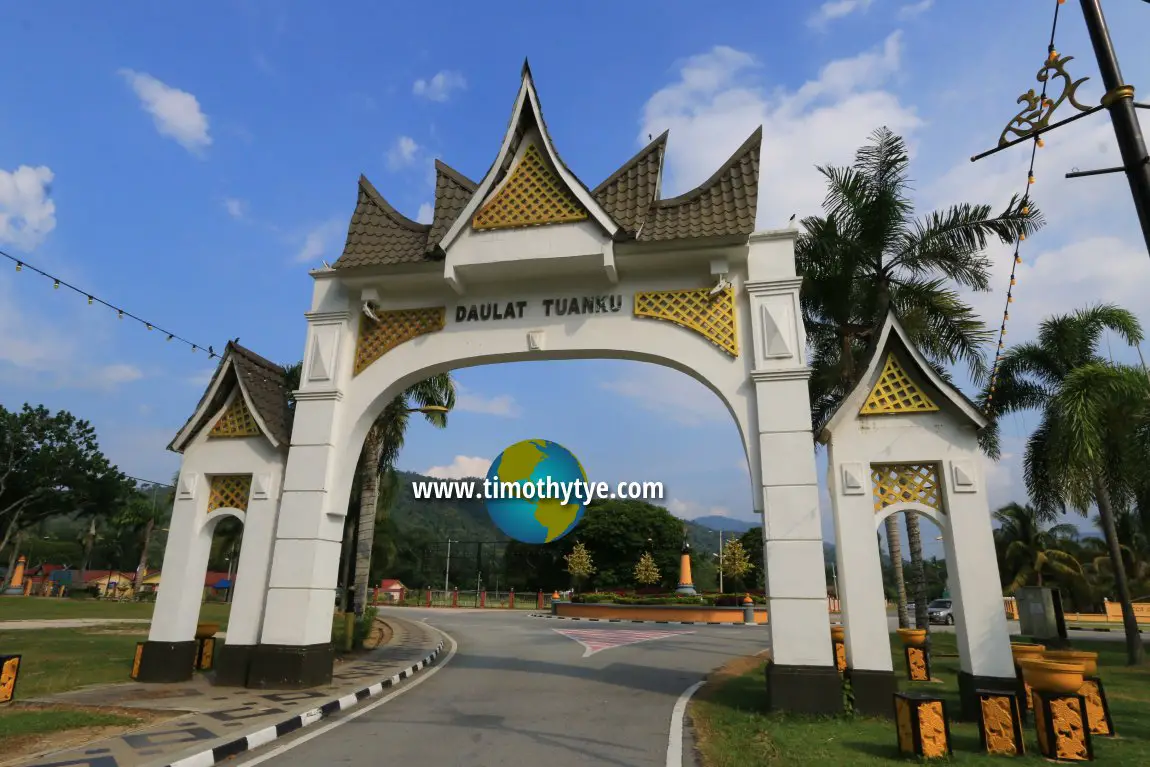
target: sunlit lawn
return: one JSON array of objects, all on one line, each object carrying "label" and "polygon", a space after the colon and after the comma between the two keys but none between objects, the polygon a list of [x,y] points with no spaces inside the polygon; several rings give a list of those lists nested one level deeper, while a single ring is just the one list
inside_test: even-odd
[{"label": "sunlit lawn", "polygon": [[[764,765],[872,765],[905,763],[898,755],[894,721],[862,717],[812,718],[764,712],[764,667],[759,663],[754,670],[718,684],[709,694],[691,704],[691,714],[705,767],[754,767]],[[1127,668],[1123,643],[1093,641],[1072,637],[1075,648],[1099,652],[1100,669],[1119,738],[1094,738],[1096,760],[1104,764],[1150,765],[1150,667]],[[932,661],[932,671],[943,683],[902,683],[904,687],[944,696],[951,719],[954,762],[986,764],[987,757],[980,752],[977,724],[954,720],[959,709],[957,686],[958,657],[936,657]],[[1038,755],[1032,718],[1028,720],[1027,756],[1011,763],[1034,764],[1047,763]],[[931,636],[937,655],[956,655],[955,635],[939,633]],[[896,675],[906,676],[901,655],[895,652]],[[900,647],[897,637],[892,635],[892,647]]]}]

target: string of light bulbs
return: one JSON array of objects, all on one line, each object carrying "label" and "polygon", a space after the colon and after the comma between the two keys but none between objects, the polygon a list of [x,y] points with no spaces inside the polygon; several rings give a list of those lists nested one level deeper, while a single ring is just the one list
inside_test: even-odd
[{"label": "string of light bulbs", "polygon": [[127,318],[145,326],[148,331],[155,331],[165,336],[168,342],[176,341],[190,347],[193,352],[204,351],[209,354],[209,360],[220,356],[211,345],[204,345],[193,342],[173,332],[168,331],[156,324],[140,317],[48,273],[22,259],[21,260],[0,249],[0,255],[15,263],[15,268],[18,273],[26,269],[36,273],[52,281],[54,289],[66,288],[78,294],[86,297],[88,305],[99,304],[116,312],[120,320]]},{"label": "string of light bulbs", "polygon": [[[1027,238],[1023,232],[1015,242],[1005,305],[999,331],[994,361],[989,378],[989,385],[984,412],[990,413],[996,387],[998,371],[1005,347],[1005,337],[1010,316],[1010,307],[1014,300],[1014,290],[1017,285],[1016,269],[1023,262],[1020,253],[1021,243]],[[1031,190],[1035,182],[1034,168],[1038,149],[1044,146],[1044,139],[1040,135],[1034,137],[1027,175],[1027,180],[1021,203],[1023,215],[1029,215]],[[1052,62],[1058,58],[1055,42],[1060,7],[1066,0],[1056,0],[1048,47],[1047,61]],[[1048,79],[1043,80],[1039,103],[1044,107],[1050,107],[1052,102],[1047,96]]]}]

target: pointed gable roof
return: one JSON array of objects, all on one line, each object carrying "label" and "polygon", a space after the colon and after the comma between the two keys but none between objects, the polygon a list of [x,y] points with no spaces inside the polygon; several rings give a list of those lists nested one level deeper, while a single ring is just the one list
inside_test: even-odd
[{"label": "pointed gable roof", "polygon": [[443,254],[439,244],[443,237],[476,191],[477,184],[437,159],[435,162],[436,182],[435,207],[432,224],[427,236],[425,252]]},{"label": "pointed gable roof", "polygon": [[679,239],[736,235],[745,236],[754,232],[757,212],[757,199],[762,131],[761,125],[712,176],[695,189],[674,198],[659,201],[651,207],[638,233],[638,241],[662,241]]},{"label": "pointed gable roof", "polygon": [[629,235],[634,236],[639,230],[659,195],[665,150],[669,131],[664,131],[594,189],[592,195]]},{"label": "pointed gable roof", "polygon": [[[950,408],[978,430],[985,428],[990,422],[973,402],[940,376],[913,343],[895,313],[890,311],[867,362],[865,370],[855,387],[843,400],[828,420],[818,436],[819,441],[826,442],[836,429],[859,416],[880,378],[880,371],[892,357],[918,389],[920,394],[928,398],[923,404],[907,409],[907,413],[936,411],[940,402],[946,402]],[[930,385],[932,392],[921,390],[923,382]]]},{"label": "pointed gable roof", "polygon": [[209,384],[192,415],[169,445],[167,449],[181,453],[191,440],[221,409],[236,388],[261,432],[276,447],[287,447],[290,443],[292,415],[288,402],[288,388],[285,369],[233,341],[229,341]]},{"label": "pointed gable roof", "polygon": [[366,177],[361,175],[359,181],[359,194],[356,208],[352,216],[343,253],[333,266],[337,268],[343,268],[367,265],[404,263],[423,260],[430,225],[420,224],[407,218],[394,209],[378,192]]}]

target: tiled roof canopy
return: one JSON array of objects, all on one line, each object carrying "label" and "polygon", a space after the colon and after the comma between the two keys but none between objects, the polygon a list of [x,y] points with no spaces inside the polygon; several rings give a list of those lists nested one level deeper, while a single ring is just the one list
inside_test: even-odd
[{"label": "tiled roof canopy", "polygon": [[239,385],[246,393],[255,414],[267,428],[269,436],[281,447],[289,446],[292,423],[292,411],[288,402],[289,389],[285,369],[231,340],[225,348],[218,367],[192,415],[169,446],[170,451],[182,452],[184,445],[218,413],[234,389]]},{"label": "tiled roof canopy", "polygon": [[[756,130],[715,174],[696,189],[669,200],[660,200],[660,189],[668,132],[663,133],[590,192],[592,197],[621,229],[616,239],[650,242],[749,235],[754,231],[757,202],[761,129]],[[436,189],[432,224],[419,224],[394,210],[363,175],[359,181],[359,195],[342,255],[333,266],[338,269],[426,262],[443,259],[442,241],[480,186],[440,161],[436,161]],[[525,109],[512,117],[512,152],[533,119]],[[539,128],[544,141],[551,143],[547,127],[540,121]],[[530,83],[531,73],[525,65],[523,78]],[[511,169],[502,166],[497,174],[505,175]]]}]

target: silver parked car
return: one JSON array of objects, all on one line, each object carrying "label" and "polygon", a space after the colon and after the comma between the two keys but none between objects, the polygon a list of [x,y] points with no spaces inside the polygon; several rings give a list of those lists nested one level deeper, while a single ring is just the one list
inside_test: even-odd
[{"label": "silver parked car", "polygon": [[928,604],[928,615],[929,619],[932,624],[937,623],[953,625],[955,620],[952,608],[952,600],[948,599],[937,599]]}]

